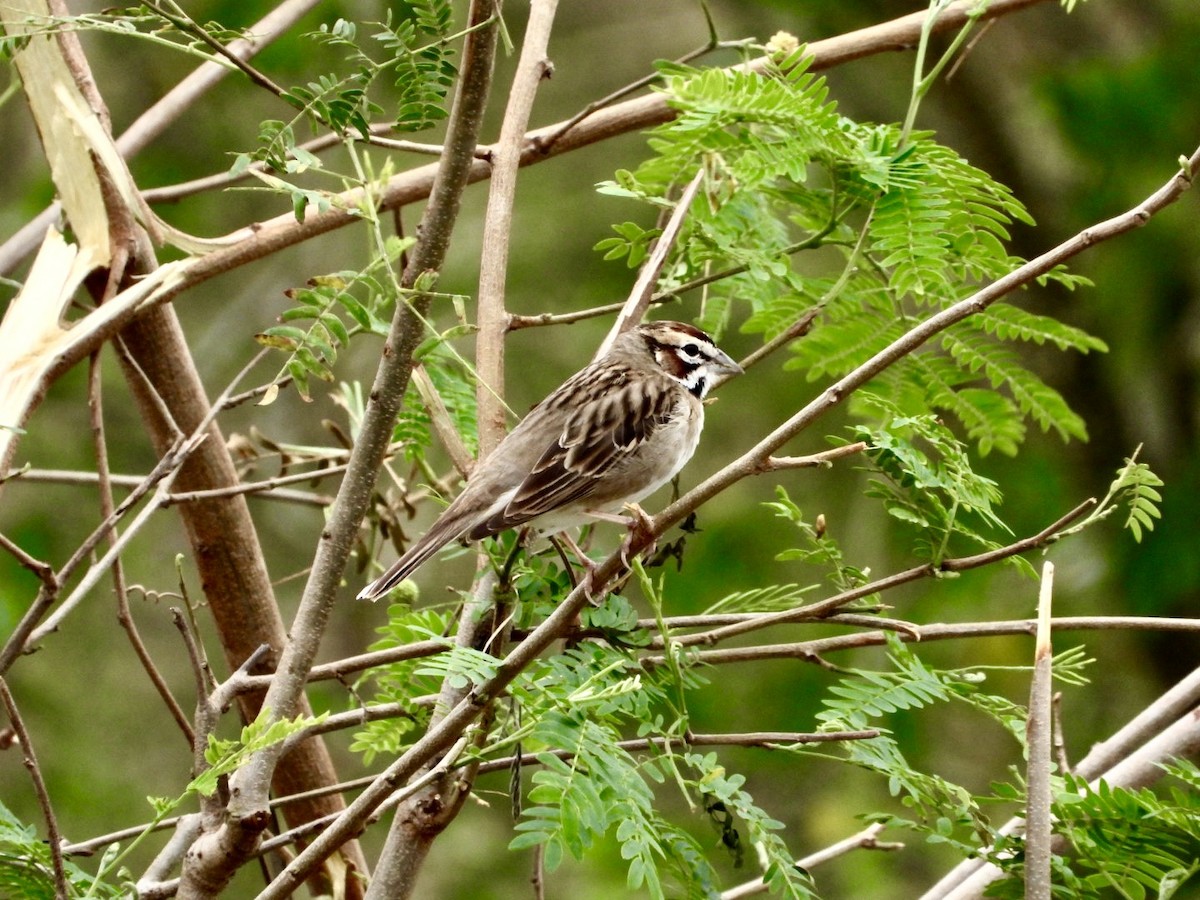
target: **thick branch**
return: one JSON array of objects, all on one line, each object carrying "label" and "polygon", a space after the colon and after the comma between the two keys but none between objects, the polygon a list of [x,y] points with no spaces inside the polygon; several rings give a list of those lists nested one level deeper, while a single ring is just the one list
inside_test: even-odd
[{"label": "thick branch", "polygon": [[[352,453],[333,511],[319,542],[314,563],[280,665],[280,671],[267,694],[266,703],[276,717],[288,718],[296,711],[337,594],[338,584],[360,523],[367,508],[374,479],[388,447],[393,423],[407,385],[414,351],[423,334],[422,308],[428,304],[427,296],[408,301],[401,295],[372,389],[358,441]],[[471,8],[462,72],[451,113],[446,147],[430,201],[419,228],[420,237],[401,281],[402,287],[412,287],[423,272],[436,271],[442,266],[475,148],[490,83],[497,31],[492,4],[478,1]],[[241,861],[252,848],[243,838],[244,826],[255,828],[267,820],[269,776],[278,761],[279,747],[258,753],[233,779],[228,828],[218,837],[216,853],[235,852]],[[299,885],[281,878],[273,884],[289,884],[288,893]],[[335,848],[324,850],[322,860]]]},{"label": "thick branch", "polygon": [[[499,142],[492,156],[492,177],[485,219],[477,311],[478,334],[476,343],[479,455],[482,460],[499,444],[505,434],[507,406],[504,401],[504,341],[506,333],[505,284],[521,145],[538,87],[552,69],[546,53],[558,0],[535,0],[531,7],[522,48],[501,128]],[[442,773],[398,804],[367,897],[391,900],[412,896],[419,872],[436,837],[454,820],[472,789],[477,762],[460,771]],[[456,645],[479,650],[488,647],[500,654],[507,635],[508,608],[498,602],[496,577],[489,571],[476,585],[471,602],[465,603],[459,617]],[[443,710],[452,708],[465,698],[469,690],[446,677],[430,727],[436,726]]]}]

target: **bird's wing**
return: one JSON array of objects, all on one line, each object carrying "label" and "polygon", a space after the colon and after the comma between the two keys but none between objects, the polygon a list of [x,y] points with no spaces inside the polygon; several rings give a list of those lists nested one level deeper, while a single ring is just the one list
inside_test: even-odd
[{"label": "bird's wing", "polygon": [[586,393],[589,399],[567,415],[562,429],[545,449],[505,506],[472,531],[472,537],[495,533],[521,524],[543,514],[587,498],[593,494],[602,476],[632,453],[669,419],[676,398],[667,379],[639,379],[618,384],[594,385]]}]

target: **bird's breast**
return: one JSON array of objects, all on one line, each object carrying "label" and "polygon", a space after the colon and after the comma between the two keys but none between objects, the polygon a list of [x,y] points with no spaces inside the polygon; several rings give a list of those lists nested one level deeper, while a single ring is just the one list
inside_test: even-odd
[{"label": "bird's breast", "polygon": [[637,448],[622,465],[620,474],[611,480],[640,486],[625,498],[625,502],[637,502],[648,496],[673,478],[691,458],[697,447],[703,426],[703,405],[693,396],[682,391],[675,408],[664,423],[657,428],[652,437]]}]

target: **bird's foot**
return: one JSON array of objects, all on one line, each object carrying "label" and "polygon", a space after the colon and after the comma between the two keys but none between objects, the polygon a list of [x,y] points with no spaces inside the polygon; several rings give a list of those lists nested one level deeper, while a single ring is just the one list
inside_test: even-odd
[{"label": "bird's foot", "polygon": [[[602,604],[605,595],[596,596],[594,574],[598,568],[598,564],[585,553],[568,533],[562,532],[549,538],[558,551],[573,588],[581,585],[589,602],[593,605],[598,606]],[[576,561],[584,571],[583,580],[577,581],[573,570],[567,557],[567,549],[574,556]]]},{"label": "bird's foot", "polygon": [[623,508],[629,515],[627,522],[628,532],[621,546],[621,559],[626,568],[630,568],[633,555],[653,556],[658,546],[654,531],[652,518],[636,503],[628,503]]},{"label": "bird's foot", "polygon": [[580,562],[586,571],[580,583],[587,599],[590,604],[598,607],[603,605],[607,592],[596,593],[595,574],[599,567],[598,564],[588,558],[584,557]]}]

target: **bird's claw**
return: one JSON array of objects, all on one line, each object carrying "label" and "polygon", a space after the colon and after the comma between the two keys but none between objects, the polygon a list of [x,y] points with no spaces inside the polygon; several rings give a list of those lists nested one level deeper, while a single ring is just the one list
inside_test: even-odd
[{"label": "bird's claw", "polygon": [[623,509],[630,515],[628,522],[628,532],[621,546],[620,557],[624,566],[630,569],[633,557],[639,553],[644,556],[651,556],[656,552],[657,544],[652,518],[636,503],[627,503]]},{"label": "bird's claw", "polygon": [[580,555],[579,562],[585,571],[583,577],[579,582],[589,603],[594,606],[603,606],[604,593],[597,594],[595,590],[595,573],[599,567],[597,563],[585,555]]}]

